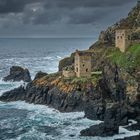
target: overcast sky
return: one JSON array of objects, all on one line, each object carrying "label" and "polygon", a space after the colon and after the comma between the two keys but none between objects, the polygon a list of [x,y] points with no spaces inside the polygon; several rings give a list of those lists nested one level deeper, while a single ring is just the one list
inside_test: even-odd
[{"label": "overcast sky", "polygon": [[127,16],[127,15],[131,8],[133,8],[137,0],[0,0],[0,37],[94,37],[98,33],[109,25],[113,24],[121,18]]}]

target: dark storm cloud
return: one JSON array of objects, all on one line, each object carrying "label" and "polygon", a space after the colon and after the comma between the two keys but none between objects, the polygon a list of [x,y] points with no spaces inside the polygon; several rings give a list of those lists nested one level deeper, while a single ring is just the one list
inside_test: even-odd
[{"label": "dark storm cloud", "polygon": [[43,13],[39,15],[37,15],[33,22],[33,23],[38,24],[47,24],[59,22],[62,23],[62,22],[66,23],[75,24],[92,24],[95,22],[100,20],[100,18],[103,18],[109,14],[110,10],[110,8],[114,8],[120,6],[127,5],[127,4],[132,2],[132,0],[53,0],[51,1],[47,0],[44,4],[44,9],[45,9]]},{"label": "dark storm cloud", "polygon": [[71,34],[76,34],[76,32],[81,35],[85,33],[88,34],[88,32],[92,33],[90,29],[92,26],[94,30],[100,27],[104,27],[107,25],[114,23],[125,16],[135,4],[137,0],[0,0],[0,28],[1,30],[0,34],[8,34],[8,32],[18,34],[18,32],[22,34],[23,34],[23,32],[31,34],[36,32],[38,35],[39,31],[35,29],[40,29],[40,35],[42,31],[42,33],[45,34],[45,31],[49,34],[54,32],[56,34],[61,32],[61,34],[68,32]]},{"label": "dark storm cloud", "polygon": [[50,7],[52,6],[69,8],[84,7],[100,7],[117,6],[129,3],[130,2],[132,2],[132,0],[54,0],[50,1],[48,0],[46,3],[46,7]]},{"label": "dark storm cloud", "polygon": [[8,13],[12,12],[15,13],[22,12],[25,6],[28,4],[40,1],[41,0],[0,0],[0,13]]},{"label": "dark storm cloud", "polygon": [[42,3],[40,2],[44,3],[44,6],[48,8],[54,7],[65,8],[70,8],[87,7],[97,7],[112,6],[116,6],[124,4],[126,4],[132,1],[133,0],[0,0],[0,13],[18,12],[22,12],[24,8],[27,4],[39,2]]},{"label": "dark storm cloud", "polygon": [[92,24],[97,21],[101,18],[108,14],[107,12],[110,8],[124,5],[129,3],[133,1],[131,0],[0,0],[0,12],[1,14],[18,13],[23,13],[21,19],[22,17],[23,24],[49,24],[58,23],[63,24],[61,23],[74,24]]}]

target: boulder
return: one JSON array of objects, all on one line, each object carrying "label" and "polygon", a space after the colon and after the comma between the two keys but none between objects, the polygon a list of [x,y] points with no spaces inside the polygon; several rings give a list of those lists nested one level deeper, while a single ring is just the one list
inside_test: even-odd
[{"label": "boulder", "polygon": [[36,80],[48,75],[48,74],[41,71],[39,71],[35,76],[34,80]]},{"label": "boulder", "polygon": [[28,69],[25,69],[21,67],[17,66],[12,66],[10,69],[10,74],[2,79],[5,81],[15,81],[13,82],[18,81],[31,82],[31,78],[30,73]]},{"label": "boulder", "polygon": [[94,125],[89,128],[86,129],[81,131],[80,134],[81,132],[81,136],[101,136],[99,137],[113,136],[114,134],[118,134],[119,132],[119,128],[114,122],[110,122],[109,124],[102,123],[98,125]]}]

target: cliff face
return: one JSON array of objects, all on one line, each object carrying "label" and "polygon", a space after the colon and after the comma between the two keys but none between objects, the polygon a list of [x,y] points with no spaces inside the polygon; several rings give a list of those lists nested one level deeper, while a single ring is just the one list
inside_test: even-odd
[{"label": "cliff face", "polygon": [[101,47],[99,46],[106,47],[113,47],[115,43],[115,30],[118,29],[132,29],[139,28],[140,26],[140,4],[138,4],[129,12],[128,17],[125,18],[121,20],[112,26],[108,27],[108,29],[104,31],[103,31],[100,33],[98,41],[89,48],[92,49],[95,47]]}]

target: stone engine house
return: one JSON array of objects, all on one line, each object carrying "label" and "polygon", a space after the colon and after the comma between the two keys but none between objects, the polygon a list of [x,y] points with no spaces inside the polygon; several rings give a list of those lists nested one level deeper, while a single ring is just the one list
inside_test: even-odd
[{"label": "stone engine house", "polygon": [[91,53],[87,52],[82,52],[81,50],[81,52],[77,50],[75,56],[75,64],[74,64],[76,76],[79,77],[90,77],[91,75]]},{"label": "stone engine house", "polygon": [[116,30],[115,40],[115,44],[117,48],[119,48],[121,52],[125,52],[127,48],[131,45],[131,36],[132,32],[131,29],[118,29],[120,30]]},{"label": "stone engine house", "polygon": [[67,78],[72,77],[76,77],[74,76],[79,77],[90,77],[91,75],[91,66],[92,68],[91,59],[92,61],[91,53],[89,52],[84,52],[76,50],[74,60],[74,66],[67,67],[63,69],[63,76]]}]

